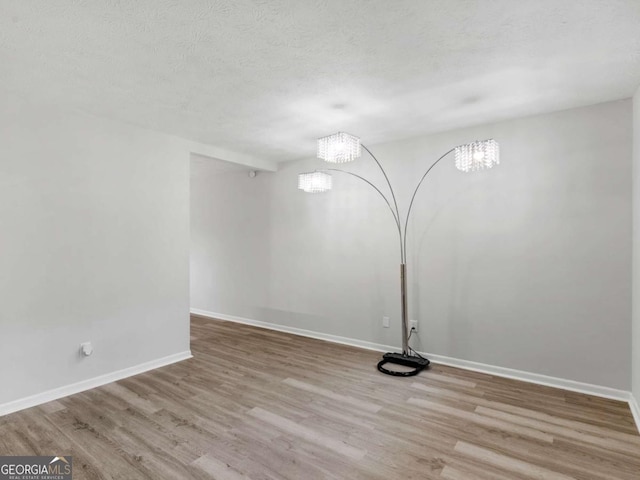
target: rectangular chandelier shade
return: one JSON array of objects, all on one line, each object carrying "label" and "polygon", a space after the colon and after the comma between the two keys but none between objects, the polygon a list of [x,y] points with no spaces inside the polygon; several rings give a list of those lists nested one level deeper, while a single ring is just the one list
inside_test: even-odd
[{"label": "rectangular chandelier shade", "polygon": [[455,167],[464,172],[469,172],[478,171],[491,168],[495,165],[499,165],[499,144],[493,139],[479,141],[475,141],[471,143],[455,147]]},{"label": "rectangular chandelier shade", "polygon": [[298,175],[298,189],[308,193],[321,193],[332,189],[332,175],[319,171],[314,172],[302,173]]},{"label": "rectangular chandelier shade", "polygon": [[318,139],[318,146],[317,157],[331,163],[343,163],[352,161],[361,156],[361,145],[358,137],[342,132],[337,133],[324,137]]}]

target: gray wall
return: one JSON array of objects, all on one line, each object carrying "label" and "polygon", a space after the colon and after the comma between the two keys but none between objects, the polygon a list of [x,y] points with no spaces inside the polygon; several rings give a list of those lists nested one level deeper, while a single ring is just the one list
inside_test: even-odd
[{"label": "gray wall", "polygon": [[[189,350],[188,283],[189,233],[189,153],[178,139],[89,116],[60,112],[6,97],[0,109],[0,368],[0,404]],[[78,355],[79,343],[90,340],[94,345],[93,357],[83,358]]]},{"label": "gray wall", "polygon": [[[502,146],[502,165],[492,171],[464,175],[453,167],[453,158],[435,168],[418,196],[409,236],[410,316],[419,320],[420,330],[417,346],[421,351],[626,390],[630,389],[631,321],[631,101],[626,100],[375,146],[373,150],[386,167],[399,195],[400,210],[406,211],[411,191],[429,162],[456,144],[494,136]],[[399,251],[390,212],[373,191],[349,177],[334,175],[334,190],[328,194],[307,195],[295,189],[297,173],[323,167],[322,161],[310,159],[282,165],[281,171],[252,180],[235,174],[214,175],[194,185],[192,192],[192,233],[200,248],[198,262],[206,258],[207,279],[192,277],[192,308],[234,315],[387,345],[400,344],[398,263]],[[243,292],[224,300],[215,287],[226,280],[215,273],[231,271],[249,252],[269,264],[234,271],[233,281]],[[382,179],[371,160],[362,159],[345,167],[381,183]],[[391,315],[392,329],[382,329],[381,316]],[[248,232],[239,227],[237,218],[252,219]],[[251,240],[232,241],[243,230]]]},{"label": "gray wall", "polygon": [[633,279],[632,352],[632,393],[636,401],[640,405],[640,87],[633,98]]}]

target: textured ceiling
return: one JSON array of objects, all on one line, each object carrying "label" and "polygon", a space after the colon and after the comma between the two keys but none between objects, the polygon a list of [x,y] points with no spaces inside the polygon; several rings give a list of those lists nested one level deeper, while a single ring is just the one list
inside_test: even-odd
[{"label": "textured ceiling", "polygon": [[640,83],[640,0],[411,0],[255,0],[133,0],[0,0],[0,94],[28,95],[32,99],[108,117],[243,153],[278,161],[294,159],[313,153],[316,137],[341,129],[359,135],[369,144],[463,126],[628,97]]}]

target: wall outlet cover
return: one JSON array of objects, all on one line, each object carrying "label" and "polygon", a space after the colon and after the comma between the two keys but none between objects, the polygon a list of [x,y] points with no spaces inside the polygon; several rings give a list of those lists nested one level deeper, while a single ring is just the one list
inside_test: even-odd
[{"label": "wall outlet cover", "polygon": [[80,344],[80,350],[83,356],[90,356],[93,352],[93,347],[91,342],[85,342]]}]

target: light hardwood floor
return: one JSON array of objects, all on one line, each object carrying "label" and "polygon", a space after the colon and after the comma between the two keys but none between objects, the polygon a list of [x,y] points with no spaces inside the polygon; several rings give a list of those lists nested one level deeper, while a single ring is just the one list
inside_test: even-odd
[{"label": "light hardwood floor", "polygon": [[296,479],[450,479],[640,479],[640,441],[627,404],[436,365],[413,378],[398,378],[382,375],[374,369],[379,353],[247,326],[192,317],[192,359],[24,411],[0,417],[0,455],[73,455],[74,479]]}]

